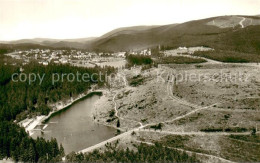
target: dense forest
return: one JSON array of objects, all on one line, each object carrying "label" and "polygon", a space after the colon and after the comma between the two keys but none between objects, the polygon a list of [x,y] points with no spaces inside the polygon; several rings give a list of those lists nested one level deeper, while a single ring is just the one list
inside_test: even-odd
[{"label": "dense forest", "polygon": [[[115,71],[115,69],[111,67],[99,68],[101,67],[89,68],[74,67],[67,65],[62,65],[52,64],[45,66],[33,62],[21,67],[16,65],[6,64],[6,63],[10,58],[2,54],[9,52],[3,49],[0,52],[0,130],[0,159],[10,157],[16,161],[32,162],[45,160],[48,161],[59,161],[64,154],[62,146],[59,147],[56,140],[47,141],[41,138],[35,140],[29,137],[23,128],[21,128],[14,122],[24,119],[29,116],[44,115],[48,114],[52,108],[50,108],[50,104],[55,102],[73,97],[81,93],[85,93],[94,84],[100,87],[106,85],[105,74],[109,74]],[[90,77],[93,73],[103,75],[93,75],[92,80],[77,80],[78,79],[72,80],[66,77],[62,80],[57,80],[53,83],[53,74],[61,76],[64,74],[71,74],[69,73],[76,75],[77,73],[82,74],[88,74]],[[42,77],[44,76],[43,80],[36,78],[31,83],[28,79],[30,74],[35,74]]]},{"label": "dense forest", "polygon": [[12,122],[8,121],[2,121],[1,119],[0,124],[0,159],[6,158],[7,157],[11,158],[15,161],[31,162],[35,162],[39,161],[40,162],[47,161],[54,162],[61,161],[61,159],[64,155],[64,150],[62,146],[63,145],[58,146],[56,139],[51,139],[50,141],[46,141],[46,140],[42,138],[38,138],[35,140],[28,136],[24,129],[20,127]]},{"label": "dense forest", "polygon": [[[11,120],[18,119],[16,120],[25,119],[24,115],[32,114],[35,113],[47,115],[51,109],[47,107],[50,103],[54,103],[63,99],[68,99],[74,96],[85,92],[89,89],[92,84],[96,84],[98,86],[103,86],[105,83],[105,74],[108,74],[114,71],[114,68],[109,67],[103,68],[98,67],[92,68],[88,68],[74,67],[67,65],[63,65],[51,64],[47,66],[40,65],[36,63],[31,63],[24,66],[22,73],[18,67],[7,65],[0,65],[0,92],[1,90],[0,99],[0,118],[3,120]],[[82,74],[89,74],[89,76],[95,73],[92,80],[82,80]],[[28,78],[30,74],[36,74],[36,76],[30,76],[36,80],[31,83]],[[68,74],[73,74],[74,78],[67,78]],[[76,73],[81,74],[78,79],[76,79]],[[14,77],[13,75],[14,82],[12,79],[12,74],[17,73]],[[98,73],[102,73],[101,78],[99,77]],[[54,73],[56,77],[55,79],[59,79],[54,81]],[[42,82],[39,77],[43,77],[44,76]],[[62,78],[62,74],[65,74],[63,80]],[[27,76],[28,80],[24,81]],[[23,76],[19,76],[19,74],[23,74]]]},{"label": "dense forest", "polygon": [[156,60],[156,63],[159,64],[188,64],[201,63],[206,62],[206,60],[198,58],[193,58],[182,56],[170,56],[166,57],[162,57]]},{"label": "dense forest", "polygon": [[126,57],[128,64],[128,66],[139,65],[149,65],[153,63],[153,61],[150,56],[140,55],[127,55]]},{"label": "dense forest", "polygon": [[90,153],[82,154],[83,153],[77,154],[74,152],[66,156],[67,161],[70,162],[187,162],[185,163],[194,162],[199,162],[199,161],[194,155],[190,157],[187,153],[178,151],[174,149],[172,149],[165,147],[158,143],[154,143],[156,144],[151,146],[146,144],[141,143],[140,145],[135,145],[137,149],[135,150],[129,150],[129,148],[126,149],[126,150],[108,145],[104,152],[103,152],[96,150]]}]

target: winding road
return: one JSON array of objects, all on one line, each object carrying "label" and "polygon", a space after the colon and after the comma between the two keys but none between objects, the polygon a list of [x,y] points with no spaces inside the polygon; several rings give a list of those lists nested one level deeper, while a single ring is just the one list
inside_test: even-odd
[{"label": "winding road", "polygon": [[242,16],[242,20],[238,23],[240,24],[243,29],[244,27],[243,22],[247,19],[243,17]]},{"label": "winding road", "polygon": [[[221,136],[238,135],[251,135],[251,132],[239,132],[241,133],[235,132],[180,132],[168,131],[164,131],[149,129],[140,129],[141,132],[149,132],[158,133],[172,135],[194,135],[203,136],[210,135],[208,136],[216,135]],[[258,131],[257,133],[259,133]]]}]

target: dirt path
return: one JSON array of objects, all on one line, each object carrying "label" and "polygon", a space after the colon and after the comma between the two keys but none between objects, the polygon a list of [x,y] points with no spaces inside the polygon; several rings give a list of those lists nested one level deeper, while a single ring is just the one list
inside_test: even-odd
[{"label": "dirt path", "polygon": [[166,87],[167,93],[168,91],[169,98],[170,98],[176,102],[180,103],[180,104],[188,106],[193,108],[195,109],[181,116],[179,116],[171,120],[169,120],[162,123],[166,123],[173,122],[175,121],[183,118],[189,115],[194,114],[194,113],[204,109],[207,109],[213,107],[213,106],[218,104],[220,103],[216,103],[208,106],[203,107],[198,105],[196,105],[185,100],[178,98],[180,97],[173,96],[173,89],[172,87],[173,83],[169,82],[168,82]]},{"label": "dirt path", "polygon": [[260,147],[260,143],[253,142],[247,141],[236,139],[229,137],[228,136],[229,139],[239,142],[250,144],[259,145]]},{"label": "dirt path", "polygon": [[235,132],[181,132],[165,131],[145,129],[141,129],[138,131],[145,132],[150,132],[163,134],[174,135],[194,135],[203,136],[207,135],[211,136],[212,134],[212,136],[218,135],[222,136],[221,135],[225,136],[234,135],[251,135],[251,132],[239,132],[241,133]]},{"label": "dirt path", "polygon": [[100,148],[104,146],[105,144],[110,143],[124,137],[129,136],[132,132],[136,130],[137,129],[134,129],[130,130],[126,132],[114,137],[107,140],[99,143],[97,144],[82,150],[77,153],[83,153],[90,152],[98,148]]},{"label": "dirt path", "polygon": [[245,112],[249,113],[247,112],[253,113],[260,114],[260,111],[256,110],[244,109],[229,109],[217,108],[213,107],[215,108],[206,108],[207,110],[218,111],[233,112],[243,113]]},{"label": "dirt path", "polygon": [[[116,96],[118,95],[120,91],[117,91],[113,97],[112,101],[113,101],[114,104],[115,116],[116,117],[119,119],[125,120],[137,123],[141,126],[139,127],[143,127],[143,124],[142,123],[131,119],[127,119],[119,116],[118,113],[117,104],[115,100]],[[128,87],[128,82],[126,78],[125,74],[121,73],[123,72],[118,72],[118,75],[120,80],[123,79],[124,84],[125,88]]]},{"label": "dirt path", "polygon": [[140,126],[141,127],[144,125],[142,123],[131,119],[127,119],[119,116],[118,113],[117,104],[115,100],[115,99],[119,92],[118,92],[113,96],[113,100],[112,100],[114,104],[115,116],[116,117],[119,119],[120,119],[133,122],[138,123]]},{"label": "dirt path", "polygon": [[243,19],[238,23],[240,24],[243,29],[244,27],[243,22],[247,19],[243,17],[240,17]]},{"label": "dirt path", "polygon": [[118,116],[117,103],[116,104],[115,99],[119,92],[118,92],[113,96],[113,100],[112,100],[114,104],[115,116],[115,117],[120,118]]}]

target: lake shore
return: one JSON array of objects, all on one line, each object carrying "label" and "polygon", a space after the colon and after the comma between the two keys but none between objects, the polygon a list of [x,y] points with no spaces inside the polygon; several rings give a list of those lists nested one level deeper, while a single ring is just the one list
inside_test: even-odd
[{"label": "lake shore", "polygon": [[27,118],[24,120],[18,123],[20,126],[25,128],[26,132],[28,132],[31,137],[34,133],[35,128],[39,125],[48,122],[49,119],[59,113],[66,110],[72,106],[70,105],[72,105],[80,101],[85,99],[86,98],[96,94],[97,95],[102,95],[103,91],[101,90],[91,90],[87,93],[79,94],[75,99],[71,99],[67,104],[63,104],[62,106],[56,107],[47,115],[43,115],[37,116],[34,118]]}]

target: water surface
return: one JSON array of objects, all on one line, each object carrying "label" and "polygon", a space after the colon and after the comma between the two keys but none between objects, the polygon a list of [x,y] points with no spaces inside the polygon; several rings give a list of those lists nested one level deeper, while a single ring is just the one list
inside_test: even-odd
[{"label": "water surface", "polygon": [[48,125],[44,130],[43,135],[39,130],[32,135],[35,139],[38,136],[40,136],[47,139],[51,139],[51,137],[55,137],[57,139],[58,143],[62,143],[66,154],[70,153],[72,151],[77,151],[81,150],[115,136],[116,129],[112,128],[102,125],[95,123],[91,116],[94,109],[93,107],[95,102],[101,97],[97,95],[92,96],[87,98],[72,105],[70,108],[63,112],[59,113],[51,118],[46,124]]}]

